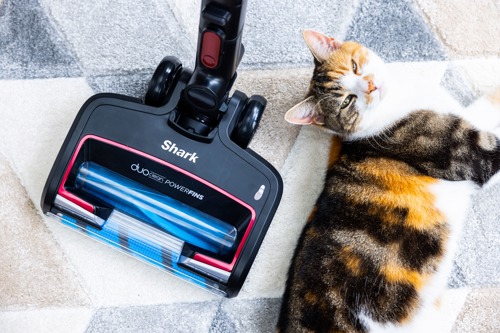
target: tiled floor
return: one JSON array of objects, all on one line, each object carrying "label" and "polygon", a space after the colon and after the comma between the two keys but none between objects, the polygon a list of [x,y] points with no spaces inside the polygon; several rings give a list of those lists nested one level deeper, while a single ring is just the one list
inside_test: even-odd
[{"label": "tiled floor", "polygon": [[[285,184],[282,202],[240,295],[235,299],[222,299],[80,235],[41,214],[39,202],[44,182],[64,138],[79,108],[95,92],[114,92],[141,97],[153,70],[163,55],[177,55],[187,67],[193,67],[200,0],[189,2],[178,0],[139,2],[113,1],[0,0],[0,231],[0,332],[271,332],[276,320],[289,261],[298,235],[321,186],[328,139],[327,134],[308,128],[300,130],[282,121],[283,113],[304,96],[312,66],[312,59],[302,40],[301,29],[312,28],[342,39],[355,39],[374,49],[396,70],[425,77],[445,87],[466,107],[481,94],[500,84],[500,5],[494,0],[465,1],[413,0],[298,1],[249,2],[244,37],[246,51],[235,87],[249,95],[262,93],[268,100],[268,108],[251,146],[280,170]],[[453,332],[494,332],[499,330],[500,260],[498,221],[500,188],[493,187],[479,193],[474,201],[455,262],[455,269],[444,299],[444,321]]]}]

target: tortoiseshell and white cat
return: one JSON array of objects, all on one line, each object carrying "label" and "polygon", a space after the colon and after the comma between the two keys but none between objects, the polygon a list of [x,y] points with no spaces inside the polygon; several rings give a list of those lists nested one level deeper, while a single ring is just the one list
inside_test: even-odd
[{"label": "tortoiseshell and white cat", "polygon": [[392,81],[383,61],[372,51],[354,42],[340,42],[315,31],[307,30],[303,35],[315,59],[315,67],[306,99],[288,111],[285,118],[288,122],[301,125],[314,124],[334,132],[324,187],[301,235],[291,264],[277,328],[278,332],[416,332],[420,333],[441,332],[438,318],[434,318],[441,293],[446,287],[457,242],[473,193],[488,182],[500,169],[500,141],[493,133],[500,125],[500,107],[499,94],[480,99],[464,111],[441,87],[429,87],[418,82]]}]

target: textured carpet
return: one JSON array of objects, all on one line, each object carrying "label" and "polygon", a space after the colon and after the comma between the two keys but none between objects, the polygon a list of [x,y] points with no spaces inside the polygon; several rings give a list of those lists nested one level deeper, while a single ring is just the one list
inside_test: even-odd
[{"label": "textured carpet", "polygon": [[[113,92],[141,97],[156,65],[166,55],[176,55],[188,67],[193,67],[200,1],[169,0],[159,1],[0,0],[0,229],[0,332],[272,332],[276,320],[289,262],[298,236],[321,187],[327,155],[328,135],[314,128],[299,128],[284,123],[283,114],[304,96],[312,68],[312,59],[301,38],[301,29],[312,28],[343,39],[360,41],[380,54],[393,70],[423,77],[446,88],[464,106],[471,104],[478,96],[500,84],[500,4],[494,0],[463,1],[419,0],[366,0],[344,1],[302,0],[249,1],[243,40],[246,50],[235,87],[249,94],[263,94],[268,100],[268,107],[251,147],[271,162],[281,173],[285,186],[282,201],[240,295],[234,299],[222,299],[63,227],[58,221],[43,216],[39,207],[41,192],[51,166],[76,113],[88,97],[99,92]],[[455,262],[448,290],[443,299],[443,320],[447,332],[500,332],[499,308],[500,282],[499,185],[479,192],[470,210]]]}]

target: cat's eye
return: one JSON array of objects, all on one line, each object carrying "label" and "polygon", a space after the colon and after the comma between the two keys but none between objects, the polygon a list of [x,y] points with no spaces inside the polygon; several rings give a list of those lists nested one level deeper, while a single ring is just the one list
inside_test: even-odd
[{"label": "cat's eye", "polygon": [[344,109],[349,106],[349,105],[354,97],[354,95],[350,95],[346,97],[342,103],[340,108],[343,109]]},{"label": "cat's eye", "polygon": [[359,74],[357,72],[358,67],[357,63],[353,60],[352,61],[352,69],[355,74]]}]

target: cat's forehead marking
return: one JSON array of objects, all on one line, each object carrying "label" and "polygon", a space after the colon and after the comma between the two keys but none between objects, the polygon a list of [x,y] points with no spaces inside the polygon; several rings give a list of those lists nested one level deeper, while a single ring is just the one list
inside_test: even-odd
[{"label": "cat's forehead marking", "polygon": [[326,76],[332,80],[338,80],[352,72],[353,68],[353,61],[355,62],[359,70],[364,66],[369,63],[369,51],[358,43],[352,42],[345,42],[341,48],[332,53],[330,59],[322,65],[322,70]]},{"label": "cat's forehead marking", "polygon": [[364,65],[368,62],[368,57],[369,53],[367,49],[361,45],[355,42],[348,41],[343,44],[341,48],[332,54],[332,58],[336,59],[336,63],[341,63],[350,70],[352,67],[352,61],[354,60],[358,66],[362,67]]}]

